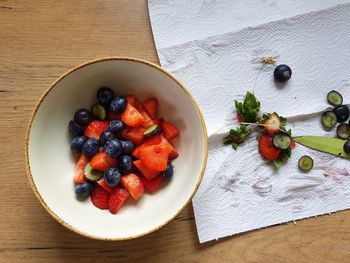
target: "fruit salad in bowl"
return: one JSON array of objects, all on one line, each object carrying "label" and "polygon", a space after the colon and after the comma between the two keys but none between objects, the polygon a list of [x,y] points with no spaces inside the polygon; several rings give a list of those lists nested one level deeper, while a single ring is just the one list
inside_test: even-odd
[{"label": "fruit salad in bowl", "polygon": [[53,83],[40,99],[31,117],[26,140],[26,160],[28,177],[34,192],[43,206],[58,222],[77,233],[93,238],[105,240],[122,240],[134,238],[153,232],[171,221],[191,199],[199,185],[204,173],[207,157],[207,135],[202,115],[195,101],[186,88],[170,74],[154,64],[139,59],[111,57],[92,61],[76,67],[66,73]]}]

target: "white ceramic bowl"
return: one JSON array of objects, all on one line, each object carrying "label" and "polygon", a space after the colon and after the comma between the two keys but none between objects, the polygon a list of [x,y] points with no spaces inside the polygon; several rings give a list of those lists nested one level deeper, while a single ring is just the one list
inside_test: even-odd
[{"label": "white ceramic bowl", "polygon": [[[38,102],[32,115],[27,133],[26,144],[26,160],[28,177],[34,192],[46,210],[59,222],[73,231],[92,238],[107,240],[121,240],[135,238],[153,232],[171,221],[185,206],[189,202],[199,186],[205,169],[207,157],[207,136],[203,117],[195,101],[186,88],[170,74],[156,65],[142,60],[130,58],[116,58],[112,57],[95,60],[76,67],[63,75],[51,85]],[[82,202],[76,200],[74,193],[73,174],[75,163],[75,157],[69,150],[70,135],[67,129],[68,122],[72,119],[75,111],[81,107],[89,108],[96,100],[96,91],[103,86],[111,87],[118,94],[122,95],[133,94],[142,100],[153,96],[158,98],[160,105],[160,115],[172,122],[181,130],[181,137],[175,140],[174,144],[179,153],[180,157],[174,161],[175,173],[171,181],[153,194],[146,193],[137,203],[129,199],[124,207],[115,216],[107,210],[100,210],[93,206],[89,198]]]}]

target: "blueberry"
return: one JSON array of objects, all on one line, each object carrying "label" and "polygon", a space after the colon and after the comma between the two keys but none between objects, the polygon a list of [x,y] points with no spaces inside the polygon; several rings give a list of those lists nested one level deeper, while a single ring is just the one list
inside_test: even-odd
[{"label": "blueberry", "polygon": [[86,139],[86,137],[84,136],[79,136],[74,138],[73,138],[70,144],[70,147],[73,152],[80,153],[82,150],[83,145]]},{"label": "blueberry", "polygon": [[116,138],[116,137],[111,131],[107,130],[106,130],[102,132],[99,138],[99,141],[102,146],[105,145],[108,140],[111,140]]},{"label": "blueberry", "polygon": [[75,189],[75,193],[77,198],[85,198],[89,196],[91,194],[92,190],[92,184],[88,182],[84,182],[84,183],[76,185]]},{"label": "blueberry", "polygon": [[122,96],[117,96],[117,97],[113,99],[110,105],[110,110],[115,113],[120,114],[125,110],[127,102],[126,98]]},{"label": "blueberry", "polygon": [[163,174],[163,178],[166,180],[170,180],[172,178],[174,171],[174,166],[170,163],[168,163],[166,170]]},{"label": "blueberry", "polygon": [[99,145],[97,140],[92,138],[88,138],[84,143],[82,147],[82,153],[86,155],[86,156],[90,158],[97,154],[99,151]]},{"label": "blueberry", "polygon": [[107,87],[103,87],[99,89],[97,93],[97,99],[99,102],[100,103],[105,106],[109,106],[110,103],[114,97],[115,96],[113,91],[109,88]]},{"label": "blueberry", "polygon": [[104,148],[105,151],[108,156],[113,158],[114,157],[119,157],[122,151],[122,146],[119,140],[117,139],[111,139],[113,140],[108,140],[105,145]]},{"label": "blueberry", "polygon": [[79,110],[75,112],[74,119],[74,120],[77,124],[82,126],[86,126],[93,120],[93,116],[92,116],[91,112],[85,109],[79,109]]},{"label": "blueberry", "polygon": [[76,123],[72,120],[70,120],[68,125],[68,129],[74,136],[78,136],[83,135],[83,128]]},{"label": "blueberry", "polygon": [[350,140],[347,140],[344,144],[343,148],[346,153],[350,154]]},{"label": "blueberry", "polygon": [[349,108],[345,105],[341,105],[334,108],[333,111],[335,114],[337,118],[337,122],[341,123],[342,122],[346,121],[349,117],[350,113]]},{"label": "blueberry", "polygon": [[124,155],[119,158],[119,168],[122,173],[127,173],[131,171],[133,159],[132,158],[130,155]]},{"label": "blueberry", "polygon": [[120,181],[121,177],[121,174],[117,168],[109,168],[109,169],[105,171],[103,176],[105,181],[109,186],[113,187],[118,185]]},{"label": "blueberry", "polygon": [[292,72],[290,67],[286,65],[282,64],[276,67],[274,71],[274,77],[276,81],[281,82],[285,82],[289,80],[291,78]]},{"label": "blueberry", "polygon": [[122,149],[122,153],[124,154],[128,154],[132,153],[135,148],[135,147],[132,141],[126,140],[121,140],[120,143],[121,141]]},{"label": "blueberry", "polygon": [[109,125],[108,130],[109,130],[114,133],[121,133],[125,128],[125,127],[124,123],[120,120],[112,120]]}]

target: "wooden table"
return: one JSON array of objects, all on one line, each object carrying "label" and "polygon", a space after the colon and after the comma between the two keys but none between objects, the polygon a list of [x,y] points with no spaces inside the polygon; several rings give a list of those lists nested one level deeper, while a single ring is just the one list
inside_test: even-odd
[{"label": "wooden table", "polygon": [[311,219],[258,230],[202,245],[198,243],[192,207],[191,204],[170,224],[150,235],[134,240],[119,242],[107,242],[92,240],[78,235],[60,225],[43,209],[33,194],[25,175],[24,154],[24,142],[25,132],[30,114],[38,98],[55,79],[72,66],[96,58],[106,56],[134,56],[158,63],[150,26],[146,1],[136,0],[113,1],[91,0],[74,0],[18,1],[0,0],[0,143],[1,147],[0,236],[0,262],[71,262],[82,259],[85,263],[94,262],[227,262],[350,262],[350,211],[346,211]]}]

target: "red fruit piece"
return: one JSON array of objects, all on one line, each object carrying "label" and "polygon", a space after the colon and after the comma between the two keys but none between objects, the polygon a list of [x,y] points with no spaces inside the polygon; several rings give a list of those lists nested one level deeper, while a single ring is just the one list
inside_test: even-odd
[{"label": "red fruit piece", "polygon": [[142,125],[144,121],[144,118],[142,114],[133,106],[129,103],[127,103],[127,105],[124,111],[121,115],[121,120],[127,125],[131,127],[137,127]]},{"label": "red fruit piece", "polygon": [[269,119],[266,122],[265,120],[265,125],[264,127],[265,129],[268,133],[271,136],[278,132],[280,128],[281,124],[280,118],[273,114],[271,114]]},{"label": "red fruit piece", "polygon": [[153,192],[155,192],[159,185],[161,181],[161,177],[160,175],[154,178],[155,179],[150,180],[143,178],[142,177],[142,181],[145,187],[148,191],[152,193]]},{"label": "red fruit piece", "polygon": [[293,149],[296,147],[296,144],[294,140],[292,139],[291,138],[290,148]]},{"label": "red fruit piece", "polygon": [[96,182],[99,184],[99,185],[110,193],[113,191],[113,188],[108,185],[105,181],[104,178],[102,178]]},{"label": "red fruit piece", "polygon": [[142,174],[143,176],[149,180],[153,179],[154,178],[159,175],[159,172],[149,169],[142,164],[144,163],[140,160],[137,160],[133,162],[133,163]]},{"label": "red fruit piece", "polygon": [[109,199],[109,210],[112,214],[116,214],[120,209],[128,198],[129,197],[129,193],[127,190],[118,187],[112,193]]},{"label": "red fruit piece", "polygon": [[144,186],[140,178],[136,175],[132,173],[131,174],[125,175],[121,177],[121,183],[129,192],[133,198],[133,199],[137,200],[141,199],[140,198],[143,194],[144,190]]},{"label": "red fruit piece", "polygon": [[151,98],[147,100],[143,103],[143,106],[152,119],[155,120],[157,119],[158,105],[158,100],[155,98]]},{"label": "red fruit piece", "polygon": [[244,122],[244,118],[241,113],[237,112],[237,119],[239,123]]},{"label": "red fruit piece", "polygon": [[140,160],[143,162],[144,166],[148,168],[149,169],[160,172],[161,171],[165,171],[166,169],[170,150],[169,146],[162,144],[158,145],[156,145],[146,146],[142,148],[140,152],[141,156]]},{"label": "red fruit piece", "polygon": [[104,121],[100,121],[94,120],[86,127],[84,132],[85,136],[98,140],[102,132],[106,130],[108,128],[109,124],[109,122]]},{"label": "red fruit piece", "polygon": [[171,123],[167,121],[164,121],[162,124],[162,128],[164,137],[168,140],[172,140],[170,139],[177,137],[180,133],[180,131]]},{"label": "red fruit piece", "polygon": [[89,161],[89,158],[83,154],[81,154],[78,159],[76,163],[74,177],[74,183],[77,184],[85,183],[86,179],[84,175],[84,169],[86,165]]},{"label": "red fruit piece", "polygon": [[144,132],[146,129],[142,127],[137,127],[133,128],[127,127],[121,134],[121,135],[124,139],[131,140],[135,145],[139,145],[143,142],[144,138]]},{"label": "red fruit piece", "polygon": [[91,200],[94,206],[101,209],[106,209],[109,207],[109,203],[110,193],[100,186],[98,185],[92,192],[91,196]]},{"label": "red fruit piece", "polygon": [[107,119],[108,121],[117,120],[119,119],[119,115],[111,111],[109,111],[107,115]]},{"label": "red fruit piece", "polygon": [[262,134],[259,140],[259,144],[258,145],[260,154],[264,157],[269,160],[275,160],[279,157],[280,151],[280,150],[276,148],[273,144],[272,137],[269,136],[265,134]]},{"label": "red fruit piece", "polygon": [[144,117],[144,120],[142,126],[147,129],[148,128],[154,125],[155,125],[155,123],[149,115],[145,109],[142,104],[135,96],[130,95],[126,97],[128,102],[129,103],[136,108],[139,113]]},{"label": "red fruit piece", "polygon": [[117,167],[118,164],[117,159],[109,157],[106,153],[102,151],[96,155],[91,159],[91,166],[95,169],[97,169],[104,172],[105,171],[109,168],[113,167]]},{"label": "red fruit piece", "polygon": [[169,159],[172,160],[176,159],[179,155],[179,154],[176,150],[167,139],[163,138],[165,137],[161,135],[162,144],[166,144],[169,147],[170,151],[169,155]]},{"label": "red fruit piece", "polygon": [[143,144],[135,148],[132,154],[134,157],[139,158],[141,157],[141,152],[142,147],[152,145],[157,145],[161,143],[161,138],[158,134],[157,136],[152,137],[145,140]]}]

